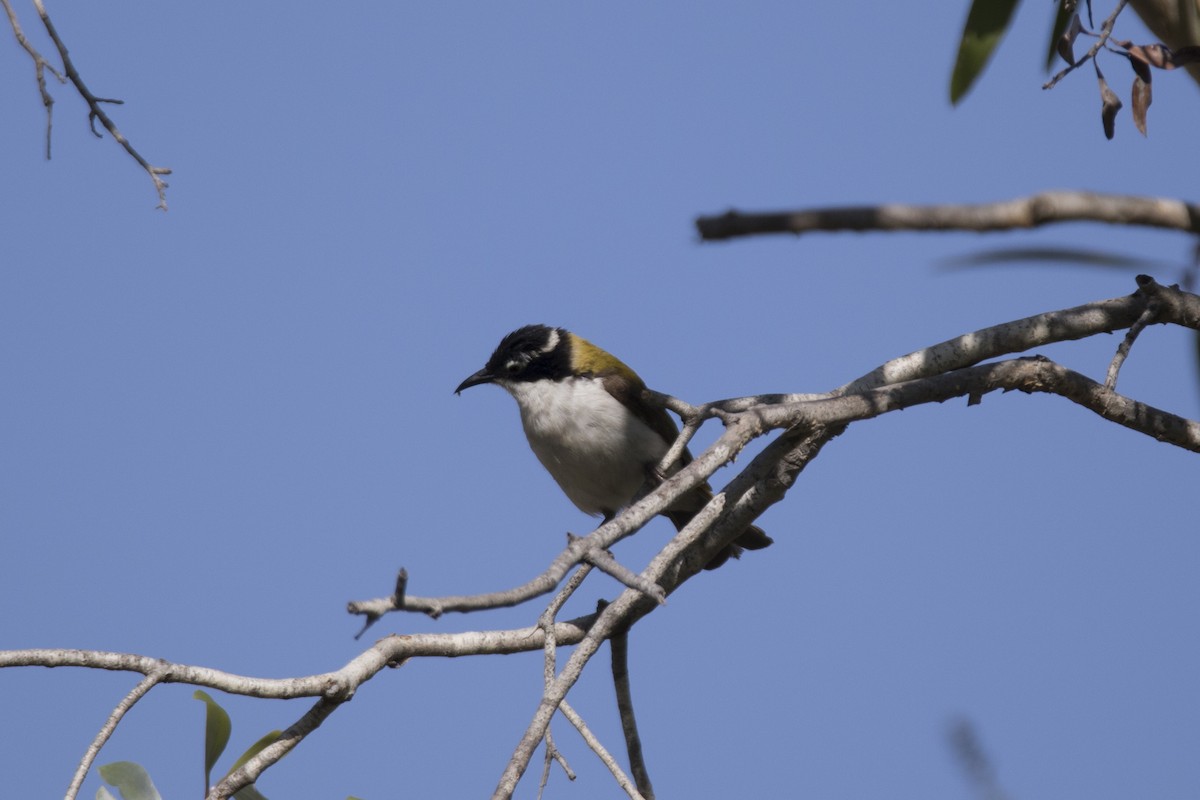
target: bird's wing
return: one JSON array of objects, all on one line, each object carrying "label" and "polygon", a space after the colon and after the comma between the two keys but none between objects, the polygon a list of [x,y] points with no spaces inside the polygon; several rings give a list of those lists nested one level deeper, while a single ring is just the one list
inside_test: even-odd
[{"label": "bird's wing", "polygon": [[[601,379],[606,390],[616,399],[656,433],[670,446],[680,433],[672,418],[664,408],[650,403],[644,398],[645,383],[628,365],[579,336],[571,333],[572,355],[572,366],[578,374],[589,374]],[[685,452],[680,460],[683,465],[691,461],[690,453]]]},{"label": "bird's wing", "polygon": [[[635,374],[627,375],[619,371],[613,371],[608,374],[600,376],[606,390],[640,420],[653,430],[669,445],[678,437],[679,431],[674,421],[665,409],[647,401],[643,394],[646,385]],[[685,454],[682,461],[686,465],[691,459],[690,454]]]}]

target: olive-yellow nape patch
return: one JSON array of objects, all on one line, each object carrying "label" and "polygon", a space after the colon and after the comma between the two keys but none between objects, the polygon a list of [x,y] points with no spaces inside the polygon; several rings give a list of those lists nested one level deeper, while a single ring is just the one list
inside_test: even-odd
[{"label": "olive-yellow nape patch", "polygon": [[643,385],[639,376],[629,367],[614,356],[572,332],[570,336],[571,348],[572,373],[576,375],[590,374],[602,376],[612,374],[616,374],[639,385]]}]

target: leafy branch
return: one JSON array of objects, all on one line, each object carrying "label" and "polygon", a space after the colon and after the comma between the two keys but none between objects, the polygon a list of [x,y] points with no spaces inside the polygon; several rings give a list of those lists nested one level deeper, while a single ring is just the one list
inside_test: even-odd
[{"label": "leafy branch", "polygon": [[[1135,125],[1144,136],[1147,132],[1146,117],[1152,98],[1152,69],[1167,70],[1200,65],[1200,32],[1194,0],[1182,0],[1177,4],[1180,14],[1165,26],[1150,24],[1150,28],[1165,27],[1186,43],[1172,48],[1161,42],[1141,45],[1113,38],[1116,21],[1131,0],[1118,0],[1097,31],[1083,25],[1075,0],[1058,0],[1058,10],[1051,32],[1047,70],[1057,57],[1068,64],[1043,85],[1043,89],[1051,89],[1077,68],[1091,61],[1095,68],[1102,102],[1101,119],[1106,139],[1114,138],[1116,115],[1124,105],[1106,80],[1097,62],[1098,53],[1107,50],[1125,58],[1135,73],[1130,97]],[[961,101],[979,78],[1010,25],[1018,0],[973,0],[964,27],[950,84],[950,101],[955,104]],[[1161,21],[1164,15],[1151,3],[1134,3],[1135,8],[1149,23]],[[1074,51],[1075,42],[1081,34],[1096,40],[1083,55],[1077,58]],[[1088,23],[1093,27],[1091,1],[1087,2]]]}]

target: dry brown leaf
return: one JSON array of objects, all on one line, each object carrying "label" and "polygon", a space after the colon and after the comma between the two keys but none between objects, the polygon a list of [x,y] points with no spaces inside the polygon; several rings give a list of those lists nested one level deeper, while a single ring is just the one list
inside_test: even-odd
[{"label": "dry brown leaf", "polygon": [[1175,66],[1170,49],[1159,43],[1155,44],[1127,46],[1123,45],[1134,62],[1141,62],[1160,69],[1171,69]]},{"label": "dry brown leaf", "polygon": [[1110,140],[1115,136],[1115,121],[1117,114],[1122,107],[1122,103],[1114,91],[1109,87],[1098,66],[1095,67],[1102,98],[1102,122],[1106,138]]},{"label": "dry brown leaf", "polygon": [[1152,87],[1150,81],[1144,81],[1140,75],[1134,79],[1131,97],[1133,119],[1138,130],[1145,136],[1147,135],[1146,120],[1147,111],[1152,101]]},{"label": "dry brown leaf", "polygon": [[1076,39],[1082,28],[1081,20],[1077,13],[1072,15],[1067,27],[1061,35],[1056,45],[1057,51],[1061,58],[1069,64],[1075,66],[1076,62],[1073,50],[1073,46]]},{"label": "dry brown leaf", "polygon": [[1150,66],[1144,61],[1131,55],[1129,59],[1130,64],[1138,78],[1147,83],[1150,83],[1152,74]]}]

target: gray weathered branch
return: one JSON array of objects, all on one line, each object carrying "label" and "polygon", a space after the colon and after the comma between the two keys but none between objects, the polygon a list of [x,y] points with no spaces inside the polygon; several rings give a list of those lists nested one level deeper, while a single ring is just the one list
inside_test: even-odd
[{"label": "gray weathered branch", "polygon": [[98,138],[94,123],[98,120],[108,132],[151,178],[158,196],[158,208],[165,211],[167,207],[165,192],[168,185],[162,177],[171,174],[171,169],[150,164],[128,140],[104,110],[103,104],[121,104],[120,100],[98,97],[89,90],[71,59],[67,48],[54,25],[42,0],[33,0],[38,15],[59,54],[63,67],[61,71],[56,68],[29,42],[19,22],[10,0],[0,0],[3,6],[17,41],[33,60],[38,88],[47,115],[46,126],[46,159],[51,157],[52,108],[54,101],[47,88],[44,73],[48,70],[62,83],[71,82],[89,108],[89,123]]},{"label": "gray weathered branch", "polygon": [[710,241],[765,234],[800,234],[818,231],[933,231],[956,230],[982,232],[1029,228],[1064,222],[1096,222],[1120,225],[1142,226],[1200,234],[1200,205],[1171,199],[1077,191],[1049,191],[1022,198],[993,203],[973,204],[927,205],[890,204],[869,206],[832,207],[770,212],[743,212],[731,210],[719,215],[698,217],[695,224],[702,239]]},{"label": "gray weathered branch", "polygon": [[[692,429],[715,416],[726,427],[716,441],[688,465],[590,535],[573,539],[540,577],[509,592],[453,598],[413,598],[401,584],[391,597],[351,605],[351,611],[371,615],[393,610],[473,610],[514,604],[555,589],[570,570],[579,569],[530,628],[384,637],[334,672],[286,679],[261,679],[131,654],[75,650],[0,650],[0,666],[67,666],[135,672],[147,676],[118,706],[87,753],[71,786],[77,788],[100,747],[132,704],[157,683],[185,683],[248,696],[283,699],[314,696],[318,700],[280,738],[211,790],[208,800],[221,800],[254,781],[386,666],[397,666],[412,658],[448,658],[544,650],[547,678],[544,693],[495,790],[495,797],[510,798],[539,743],[547,740],[549,723],[601,644],[625,633],[742,532],[748,523],[784,497],[802,471],[836,435],[855,422],[902,409],[962,397],[972,405],[996,390],[1057,394],[1110,421],[1184,449],[1200,453],[1200,423],[1116,393],[1115,369],[1131,355],[1137,332],[1162,323],[1200,329],[1200,297],[1141,277],[1135,294],[991,326],[889,361],[837,390],[823,394],[762,395],[695,406],[657,395],[682,414]],[[614,563],[603,552],[639,528],[742,451],[751,440],[773,432],[777,435],[639,573]],[[1050,344],[1122,329],[1132,330],[1120,346],[1107,385],[1040,356],[990,360]],[[568,621],[554,620],[564,601],[581,584],[593,564],[601,564],[627,584],[617,599],[595,614]],[[588,741],[631,796],[651,796],[652,788],[635,756],[632,784],[601,745]],[[554,652],[558,646],[576,645],[565,665],[558,671]],[[627,733],[632,752],[637,735]]]}]

